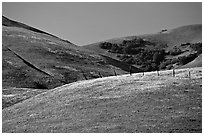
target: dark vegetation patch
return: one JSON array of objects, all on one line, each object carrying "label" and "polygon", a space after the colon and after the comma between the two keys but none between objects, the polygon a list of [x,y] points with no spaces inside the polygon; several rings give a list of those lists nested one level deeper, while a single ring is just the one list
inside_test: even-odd
[{"label": "dark vegetation patch", "polygon": [[[164,69],[170,69],[175,68],[175,65],[180,66],[184,65],[190,62],[200,55],[202,52],[202,43],[198,42],[199,43],[186,43],[184,48],[183,47],[184,45],[182,44],[179,46],[175,46],[171,49],[167,51],[166,49],[167,45],[165,44],[157,44],[153,42],[148,41],[141,38],[135,38],[137,39],[129,40],[125,40],[120,44],[116,44],[108,42],[104,42],[99,45],[102,49],[108,50],[108,52],[117,54],[117,58],[128,64],[135,65],[139,66],[143,71],[152,71]],[[186,52],[187,51],[191,52],[188,55],[178,56]],[[167,57],[172,57],[171,59],[167,59]],[[188,50],[184,50],[187,48],[188,48]]]}]

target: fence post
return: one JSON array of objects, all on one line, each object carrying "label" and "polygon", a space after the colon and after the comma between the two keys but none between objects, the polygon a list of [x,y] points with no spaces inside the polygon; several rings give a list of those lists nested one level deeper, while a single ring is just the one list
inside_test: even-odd
[{"label": "fence post", "polygon": [[114,75],[117,76],[117,74],[115,70],[114,71]]},{"label": "fence post", "polygon": [[189,78],[191,78],[191,74],[189,70]]},{"label": "fence post", "polygon": [[88,80],[83,71],[82,72],[82,73],[85,79]]},{"label": "fence post", "polygon": [[102,77],[102,76],[100,72],[98,72],[100,77],[101,79]]},{"label": "fence post", "polygon": [[173,68],[173,77],[175,77],[175,70]]},{"label": "fence post", "polygon": [[159,71],[157,69],[157,74],[159,77]]},{"label": "fence post", "polygon": [[143,71],[143,75],[144,77],[144,73]]},{"label": "fence post", "polygon": [[130,65],[129,70],[130,75],[132,75],[132,67]]}]

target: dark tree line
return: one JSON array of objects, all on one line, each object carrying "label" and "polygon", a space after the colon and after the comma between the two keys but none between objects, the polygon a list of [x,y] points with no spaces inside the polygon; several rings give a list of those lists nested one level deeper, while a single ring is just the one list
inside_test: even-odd
[{"label": "dark tree line", "polygon": [[177,56],[183,53],[182,49],[178,46],[174,46],[171,50],[167,51],[163,50],[165,49],[165,45],[160,45],[160,47],[154,43],[145,40],[141,38],[137,38],[133,40],[125,40],[120,44],[113,44],[109,42],[104,42],[100,44],[100,47],[107,50],[112,53],[116,53],[118,58],[124,62],[131,64],[139,65],[142,70],[145,71],[150,71],[164,69],[169,69],[173,68],[173,64],[184,65],[189,62],[193,60],[199,55],[202,53],[202,43],[196,43],[192,44],[192,43],[181,44],[181,47],[189,46],[192,50],[196,51],[196,53],[192,53],[188,55],[184,56],[177,57],[172,59],[168,59],[164,58],[168,55],[173,57]]}]

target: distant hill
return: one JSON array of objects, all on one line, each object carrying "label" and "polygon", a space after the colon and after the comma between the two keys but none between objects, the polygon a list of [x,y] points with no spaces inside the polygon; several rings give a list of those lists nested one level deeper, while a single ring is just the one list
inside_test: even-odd
[{"label": "distant hill", "polygon": [[128,72],[129,65],[125,65],[117,60],[113,61],[120,64],[115,64],[108,59],[94,52],[75,45],[69,41],[63,40],[55,36],[48,33],[29,26],[9,19],[3,16],[2,19],[2,78],[2,84],[5,89],[14,87],[19,88],[25,88],[48,89],[53,88],[65,84],[85,79],[91,79],[100,77],[99,72],[103,76],[107,76],[114,75],[114,69],[117,74],[123,74]]},{"label": "distant hill", "polygon": [[[149,34],[134,36],[115,38],[95,43],[83,46],[85,48],[116,59],[121,60],[130,64],[132,64],[137,67],[144,67],[143,70],[147,69],[148,63],[144,63],[147,62],[152,63],[155,62],[151,59],[154,56],[149,54],[157,52],[155,50],[165,51],[164,58],[163,60],[159,61],[159,63],[165,63],[159,65],[156,63],[159,68],[167,68],[165,69],[173,68],[177,68],[183,62],[179,62],[181,57],[190,57],[192,56],[191,60],[196,57],[192,55],[196,54],[194,53],[200,54],[199,50],[202,50],[202,24],[196,24],[184,26],[169,30],[164,30],[154,34]],[[149,58],[147,58],[142,61],[139,60],[147,56],[147,54]],[[154,70],[157,68],[153,68]]]},{"label": "distant hill", "polygon": [[[175,45],[179,45],[182,43],[190,42],[193,43],[198,42],[202,42],[202,24],[193,24],[195,25],[190,25],[179,27],[174,29],[168,30],[164,32],[160,32],[153,34],[147,34],[143,35],[131,36],[116,38],[111,39],[95,43],[83,46],[86,48],[91,49],[92,49],[92,46],[95,50],[97,47],[95,46],[97,46],[102,42],[108,42],[113,43],[120,44],[125,40],[133,40],[139,37],[143,38],[149,41],[159,44],[166,44],[169,46]],[[97,49],[96,51],[98,51]]]},{"label": "distant hill", "polygon": [[189,25],[176,28],[171,30],[167,30],[167,31],[163,33],[149,34],[140,36],[148,40],[153,42],[167,44],[168,48],[169,47],[176,45],[180,45],[180,44],[189,42],[191,43],[202,42],[202,24],[196,24],[192,25]]}]

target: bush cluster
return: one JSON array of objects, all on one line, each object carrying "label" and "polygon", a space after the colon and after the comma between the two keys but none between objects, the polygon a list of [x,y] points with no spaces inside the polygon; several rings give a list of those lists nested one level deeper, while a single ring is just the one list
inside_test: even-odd
[{"label": "bush cluster", "polygon": [[198,43],[192,44],[191,43],[181,44],[181,46],[189,46],[196,52],[195,54],[191,54],[187,56],[183,56],[176,58],[170,59],[166,59],[164,58],[168,55],[175,56],[182,54],[183,52],[180,48],[176,46],[166,53],[164,49],[167,45],[166,44],[162,45],[160,43],[160,47],[154,43],[152,42],[147,41],[141,38],[137,38],[133,40],[125,40],[120,44],[114,44],[107,42],[101,43],[100,46],[101,48],[106,49],[110,52],[113,53],[117,53],[117,57],[124,62],[128,63],[129,64],[133,64],[140,65],[141,69],[145,71],[150,71],[162,69],[169,69],[173,68],[173,64],[176,64],[183,65],[195,59],[198,55],[202,53],[202,43]]},{"label": "bush cluster", "polygon": [[182,52],[179,48],[175,46],[172,50],[169,51],[169,54],[174,56],[177,55],[181,54]]},{"label": "bush cluster", "polygon": [[142,49],[140,48],[145,46],[148,45],[155,45],[155,44],[148,41],[146,41],[141,38],[136,38],[138,39],[130,40],[125,40],[121,43],[123,44],[115,44],[108,42],[99,43],[101,44],[99,45],[102,49],[106,49],[110,51],[109,52],[115,53],[126,54],[135,54],[140,53]]},{"label": "bush cluster", "polygon": [[190,47],[195,51],[197,51],[197,56],[201,54],[202,52],[202,43],[201,42],[197,42],[199,43],[190,44]]},{"label": "bush cluster", "polygon": [[179,62],[180,65],[184,65],[190,62],[196,58],[197,56],[197,54],[195,53],[193,54],[191,54],[187,56],[183,56],[178,58]]}]

